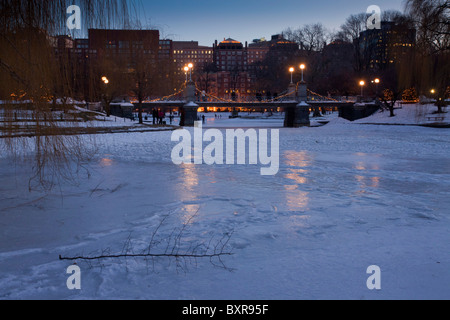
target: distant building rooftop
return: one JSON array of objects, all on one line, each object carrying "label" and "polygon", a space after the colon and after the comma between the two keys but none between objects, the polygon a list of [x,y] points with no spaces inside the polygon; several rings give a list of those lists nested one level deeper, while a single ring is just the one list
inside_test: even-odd
[{"label": "distant building rooftop", "polygon": [[221,44],[242,44],[242,43],[236,40],[229,38],[227,39],[223,39],[225,40],[220,43]]}]

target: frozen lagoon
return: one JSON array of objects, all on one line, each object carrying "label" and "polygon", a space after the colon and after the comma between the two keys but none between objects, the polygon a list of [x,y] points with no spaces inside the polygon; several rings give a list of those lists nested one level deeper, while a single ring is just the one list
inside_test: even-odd
[{"label": "frozen lagoon", "polygon": [[[176,166],[171,161],[171,132],[112,134],[95,137],[99,150],[97,159],[89,165],[90,178],[80,172],[77,185],[65,184],[48,194],[36,191],[28,192],[29,167],[1,158],[0,253],[0,299],[203,299],[224,300],[257,299],[271,300],[328,299],[450,299],[450,134],[449,130],[404,126],[376,126],[337,122],[318,128],[280,129],[280,172],[275,176],[261,176],[258,166],[225,165],[221,166],[193,165]],[[69,291],[66,286],[68,261],[59,261],[58,256],[88,255],[106,251],[117,253],[127,249],[137,251],[149,244],[154,230],[167,215],[166,222],[157,235],[162,239],[170,237],[173,230],[189,222],[183,243],[207,242],[232,232],[229,245],[234,255],[222,259],[231,272],[215,267],[207,260],[198,260],[180,271],[173,262],[162,259],[150,265],[142,259],[106,260],[99,266],[79,262],[82,272],[82,291]],[[381,270],[381,290],[368,290],[366,268],[377,264]],[[218,127],[237,127],[252,120],[223,121]],[[255,120],[254,127],[279,126],[262,120]]]}]

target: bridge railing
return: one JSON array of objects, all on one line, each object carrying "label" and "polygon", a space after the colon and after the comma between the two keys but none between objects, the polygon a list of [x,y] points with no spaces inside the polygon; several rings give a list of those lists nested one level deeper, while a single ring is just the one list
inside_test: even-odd
[{"label": "bridge railing", "polygon": [[[196,95],[196,102],[210,102],[241,103],[278,103],[297,101],[297,96],[298,84],[294,91],[286,91],[276,96],[264,96],[260,95],[248,96],[249,95],[232,97],[219,97],[199,89],[195,83]],[[173,94],[162,97],[154,97],[146,99],[143,103],[162,102],[182,102],[186,100],[185,94],[186,82],[178,91]],[[311,102],[340,102],[347,102],[341,97],[336,97],[324,96],[310,90],[307,90],[308,94],[308,101]],[[138,101],[133,101],[131,102],[135,103]]]}]

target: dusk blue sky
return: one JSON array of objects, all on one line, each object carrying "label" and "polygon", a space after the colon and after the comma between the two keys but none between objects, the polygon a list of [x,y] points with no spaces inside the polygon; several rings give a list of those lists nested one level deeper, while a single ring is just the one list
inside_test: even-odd
[{"label": "dusk blue sky", "polygon": [[278,33],[289,27],[296,28],[305,24],[320,22],[331,31],[336,31],[349,15],[366,11],[370,5],[377,5],[383,10],[396,10],[403,11],[404,0],[345,0],[341,1],[319,0],[223,0],[168,0],[162,1],[142,0],[143,10],[139,10],[142,19],[154,28],[161,30],[161,36],[178,41],[198,40],[200,44],[210,46],[216,39],[220,41],[229,37],[244,42],[263,37],[270,38],[271,35]]}]

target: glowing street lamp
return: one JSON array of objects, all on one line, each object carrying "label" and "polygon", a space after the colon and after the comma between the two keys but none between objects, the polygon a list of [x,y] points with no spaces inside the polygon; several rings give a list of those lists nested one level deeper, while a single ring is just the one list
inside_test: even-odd
[{"label": "glowing street lamp", "polygon": [[291,84],[293,84],[293,73],[295,70],[292,66],[289,70],[289,71],[291,74]]},{"label": "glowing street lamp", "polygon": [[107,83],[108,85],[109,81],[105,75],[104,77],[103,75],[102,80],[106,85]]},{"label": "glowing street lamp", "polygon": [[372,83],[375,83],[376,87],[376,94],[378,97],[378,85],[379,85],[381,81],[379,78],[375,78],[377,79],[372,80]]},{"label": "glowing street lamp", "polygon": [[190,81],[192,81],[192,70],[194,66],[191,62],[190,64],[189,62],[188,67],[190,71]]},{"label": "glowing street lamp", "polygon": [[361,96],[363,96],[363,89],[365,85],[365,81],[361,80],[359,84],[361,87]]},{"label": "glowing street lamp", "polygon": [[303,63],[302,65],[301,63],[300,68],[302,72],[302,76],[301,81],[304,82],[304,70],[306,67]]},{"label": "glowing street lamp", "polygon": [[189,67],[186,66],[184,69],[186,77],[186,82],[188,82],[188,75]]},{"label": "glowing street lamp", "polygon": [[432,98],[436,99],[437,102],[437,98],[435,98],[436,90],[435,89],[431,89],[430,92],[432,94]]}]

